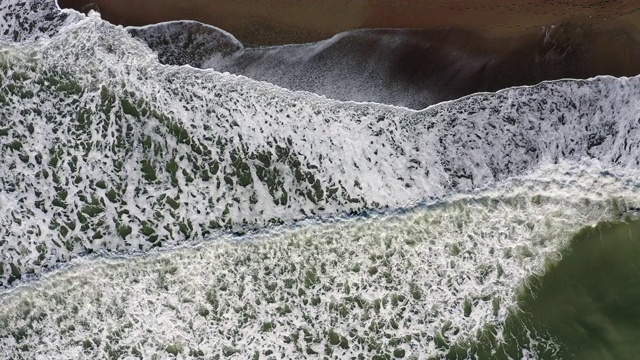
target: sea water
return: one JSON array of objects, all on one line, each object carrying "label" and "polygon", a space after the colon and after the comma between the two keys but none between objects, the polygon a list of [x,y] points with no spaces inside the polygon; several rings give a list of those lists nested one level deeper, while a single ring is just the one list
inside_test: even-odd
[{"label": "sea water", "polygon": [[604,358],[634,353],[636,275],[640,197],[640,78],[599,77],[587,80],[563,80],[474,95],[418,111],[372,103],[341,102],[215,71],[159,64],[157,55],[122,28],[103,21],[99,16],[59,10],[52,1],[6,1],[1,5],[0,44],[0,287],[0,355],[9,358],[389,358]]}]

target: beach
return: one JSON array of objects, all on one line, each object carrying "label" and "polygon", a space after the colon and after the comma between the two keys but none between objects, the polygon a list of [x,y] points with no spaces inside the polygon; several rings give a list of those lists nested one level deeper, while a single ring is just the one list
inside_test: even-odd
[{"label": "beach", "polygon": [[342,31],[364,28],[418,28],[453,27],[474,30],[490,36],[510,36],[538,31],[541,27],[569,21],[581,24],[592,24],[604,29],[614,27],[629,26],[637,36],[640,22],[640,2],[629,0],[605,2],[593,0],[580,1],[510,0],[491,0],[479,2],[474,0],[406,0],[402,1],[344,0],[301,1],[285,0],[221,0],[215,1],[193,0],[189,1],[151,0],[132,1],[120,0],[59,0],[61,7],[71,7],[79,10],[91,8],[88,3],[97,5],[104,19],[116,24],[137,26],[173,20],[194,20],[213,25],[232,33],[245,44],[266,45],[311,42],[327,38]]},{"label": "beach", "polygon": [[[587,79],[598,75],[633,76],[640,73],[640,5],[633,1],[604,2],[600,1],[472,1],[468,0],[384,1],[358,0],[293,1],[289,0],[265,1],[250,0],[230,1],[112,1],[60,0],[60,5],[84,11],[98,10],[104,20],[130,27],[131,34],[145,41],[158,55],[161,62],[171,65],[186,65],[242,75],[293,90],[308,91],[339,100],[382,103],[418,109],[478,92],[495,91],[513,86],[532,85],[544,81],[566,78]],[[181,20],[191,20],[216,27],[209,27],[193,22],[175,22]]]}]

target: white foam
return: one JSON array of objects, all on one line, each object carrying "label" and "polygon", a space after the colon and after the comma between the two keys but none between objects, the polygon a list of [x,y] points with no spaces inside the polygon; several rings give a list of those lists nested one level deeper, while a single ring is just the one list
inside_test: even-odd
[{"label": "white foam", "polygon": [[[95,17],[84,17],[33,41],[5,44],[0,52],[4,66],[1,90],[8,106],[0,107],[0,127],[7,130],[3,145],[20,147],[3,153],[0,163],[4,176],[0,194],[1,250],[5,284],[14,266],[23,273],[36,272],[89,251],[105,250],[128,253],[148,249],[154,244],[172,245],[205,239],[216,231],[216,224],[240,232],[263,228],[274,222],[288,224],[310,217],[326,218],[356,212],[401,208],[462,191],[468,191],[522,173],[537,166],[562,160],[598,159],[606,166],[637,169],[640,160],[639,147],[640,79],[603,77],[587,81],[561,81],[473,96],[435,106],[419,112],[375,104],[342,103],[310,94],[291,92],[272,85],[209,70],[159,65],[154,53],[126,32]],[[144,161],[153,164],[157,180],[145,180]],[[78,119],[90,113],[90,122],[80,124]],[[141,235],[151,228],[157,239]],[[202,174],[209,167],[209,177]]]},{"label": "white foam", "polygon": [[[411,358],[435,358],[446,355],[450,346],[437,346],[440,340],[451,346],[472,340],[489,325],[495,327],[499,338],[506,317],[517,307],[516,296],[531,274],[542,274],[546,266],[560,259],[560,253],[576,230],[603,221],[621,219],[626,208],[640,206],[638,173],[619,171],[618,175],[604,173],[597,163],[583,164],[564,163],[518,177],[481,192],[454,196],[447,203],[436,204],[402,215],[347,220],[327,225],[318,224],[239,240],[228,238],[189,248],[140,257],[118,259],[76,260],[72,268],[52,274],[37,282],[5,293],[0,311],[0,354],[6,356],[104,357],[114,353],[167,357],[172,350],[180,349],[181,358],[212,357],[226,353],[232,358],[249,358],[256,353],[288,358],[307,357],[310,351],[336,358],[390,354],[401,348]],[[535,350],[522,343],[523,350],[535,355]],[[541,340],[534,337],[530,346]]]}]

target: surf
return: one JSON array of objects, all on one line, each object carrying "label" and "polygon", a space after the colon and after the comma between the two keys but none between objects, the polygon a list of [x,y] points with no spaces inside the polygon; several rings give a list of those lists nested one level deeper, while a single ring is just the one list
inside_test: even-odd
[{"label": "surf", "polygon": [[[8,356],[64,352],[63,356],[100,355],[253,356],[257,350],[288,356],[323,354],[330,356],[444,356],[492,331],[498,342],[529,283],[560,262],[574,235],[606,221],[633,221],[639,208],[640,78],[602,76],[586,80],[563,80],[472,95],[416,110],[382,104],[337,101],[214,70],[161,64],[156,53],[124,29],[104,22],[96,13],[86,16],[43,3],[6,2],[0,8],[3,17],[16,19],[0,25],[0,143],[2,147],[0,201],[1,354]],[[541,336],[515,350],[537,354],[559,346],[554,339]],[[100,327],[99,318],[109,329],[89,338]]]}]

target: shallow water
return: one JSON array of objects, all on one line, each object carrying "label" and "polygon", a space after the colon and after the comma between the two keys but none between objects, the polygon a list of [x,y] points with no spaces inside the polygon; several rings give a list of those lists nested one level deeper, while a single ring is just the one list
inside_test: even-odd
[{"label": "shallow water", "polygon": [[495,91],[509,87],[537,84],[542,81],[569,78],[584,79],[599,75],[632,76],[640,74],[640,43],[627,28],[602,30],[595,26],[564,23],[543,27],[529,34],[502,38],[493,38],[462,28],[443,28],[419,30],[403,29],[370,29],[344,32],[317,43],[250,48],[245,48],[233,35],[212,26],[190,21],[178,21],[127,29],[133,36],[145,42],[158,56],[161,63],[173,65],[189,65],[200,68],[210,68],[220,72],[227,72],[274,84],[288,89],[310,92],[338,100],[375,102],[418,109],[478,92]]}]

